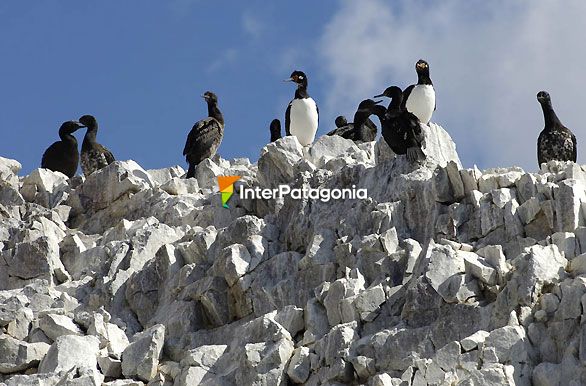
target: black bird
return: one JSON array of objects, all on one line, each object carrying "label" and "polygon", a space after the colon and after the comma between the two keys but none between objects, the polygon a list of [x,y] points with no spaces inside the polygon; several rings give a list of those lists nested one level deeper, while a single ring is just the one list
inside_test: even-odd
[{"label": "black bird", "polygon": [[417,84],[411,85],[403,91],[402,102],[401,107],[414,114],[424,124],[428,124],[436,107],[435,91],[430,76],[428,63],[424,60],[419,60],[416,64],[416,71],[418,76],[418,80]]},{"label": "black bird", "polygon": [[83,173],[86,177],[94,172],[103,168],[115,161],[113,154],[101,144],[97,143],[96,139],[98,128],[98,124],[96,118],[91,115],[83,115],[79,120],[87,129],[82,145],[81,152],[81,166]]},{"label": "black bird", "polygon": [[345,116],[339,115],[341,116],[336,117],[335,122],[336,127],[339,128],[348,125],[348,124],[347,120]]},{"label": "black bird", "polygon": [[224,128],[224,119],[222,114],[218,107],[218,98],[212,91],[206,91],[202,96],[207,103],[208,109],[208,117],[195,123],[188,136],[183,152],[189,165],[189,167],[186,178],[195,177],[195,168],[203,160],[214,156],[223,138]]},{"label": "black bird", "polygon": [[538,137],[537,150],[538,161],[539,165],[546,163],[552,160],[567,161],[577,162],[577,145],[575,135],[567,128],[560,121],[553,109],[549,93],[545,91],[540,91],[537,95],[537,99],[541,105],[543,111],[545,126]]},{"label": "black bird", "polygon": [[77,142],[76,138],[72,134],[84,125],[77,121],[67,121],[62,124],[59,130],[60,141],[55,142],[47,148],[42,157],[41,168],[44,168],[63,173],[70,178],[74,176],[77,170],[79,162],[79,156]]},{"label": "black bird", "polygon": [[[359,143],[364,142],[368,142],[376,140],[377,128],[375,124],[369,118],[372,113],[372,108],[382,101],[374,101],[370,99],[366,99],[360,103],[354,117],[354,122],[339,126],[335,129],[327,133],[327,135],[338,135],[344,138],[352,140]],[[336,120],[336,125],[343,123],[346,119],[342,116],[339,116]]]},{"label": "black bird", "polygon": [[381,123],[381,130],[382,136],[391,149],[397,154],[403,155],[406,154],[407,158],[410,162],[414,162],[425,159],[426,157],[422,150],[424,143],[424,138],[420,120],[415,115],[404,108],[402,103],[403,93],[399,87],[395,86],[391,86],[381,94],[375,97],[386,97],[393,98],[388,108],[378,105],[373,106],[371,110],[373,114],[377,115]]},{"label": "black bird", "polygon": [[301,145],[305,146],[309,145],[314,141],[318,126],[319,118],[319,110],[315,101],[311,98],[307,92],[308,80],[306,74],[301,71],[294,71],[286,81],[291,81],[297,84],[297,87],[294,98],[288,105],[285,116],[285,131],[287,136],[292,135],[296,136]]},{"label": "black bird", "polygon": [[274,119],[270,124],[270,131],[271,137],[270,141],[273,142],[281,138],[281,124],[279,119]]}]

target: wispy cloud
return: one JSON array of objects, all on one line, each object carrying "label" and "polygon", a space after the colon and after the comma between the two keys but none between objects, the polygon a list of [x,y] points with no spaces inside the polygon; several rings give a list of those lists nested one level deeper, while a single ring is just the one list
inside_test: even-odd
[{"label": "wispy cloud", "polygon": [[229,65],[233,63],[237,60],[238,54],[238,50],[234,48],[230,48],[225,50],[217,57],[208,64],[206,71],[210,73],[217,71],[221,69],[225,66]]},{"label": "wispy cloud", "polygon": [[583,75],[586,56],[583,40],[583,15],[586,11],[586,2],[575,0],[564,2],[535,1],[509,2],[504,0],[487,2],[476,1],[427,2],[403,0],[392,4],[379,0],[366,0],[359,2],[346,1],[327,24],[320,39],[321,60],[333,85],[325,101],[325,110],[351,111],[359,100],[373,95],[392,83],[404,87],[416,81],[414,64],[419,57],[429,61],[438,99],[434,121],[444,126],[453,136],[464,164],[470,167],[474,162],[483,167],[520,165],[530,170],[536,170],[536,138],[543,125],[543,119],[535,95],[541,88],[550,91],[554,105],[562,121],[580,137],[582,104],[586,97],[586,79]]},{"label": "wispy cloud", "polygon": [[259,17],[254,14],[250,12],[244,12],[241,19],[242,27],[245,33],[255,39],[259,39],[262,35],[265,30],[265,26]]}]

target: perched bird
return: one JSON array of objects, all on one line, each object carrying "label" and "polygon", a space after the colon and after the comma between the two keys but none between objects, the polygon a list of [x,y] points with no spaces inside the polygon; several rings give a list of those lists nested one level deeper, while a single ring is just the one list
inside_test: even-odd
[{"label": "perched bird", "polygon": [[381,94],[374,97],[386,97],[393,98],[388,108],[379,105],[371,106],[372,113],[378,116],[381,123],[381,133],[385,141],[394,152],[401,155],[405,154],[410,162],[414,162],[425,159],[426,157],[422,150],[424,146],[424,138],[420,120],[416,115],[406,110],[403,106],[402,100],[404,94],[400,88],[396,86],[391,86]]},{"label": "perched bird", "polygon": [[540,91],[537,95],[537,99],[541,106],[543,111],[545,126],[538,137],[537,150],[538,161],[539,165],[546,163],[552,160],[567,161],[577,162],[577,146],[576,139],[573,133],[561,123],[553,109],[549,93],[545,91]]},{"label": "perched bird", "polygon": [[281,124],[279,119],[274,119],[270,124],[270,132],[271,136],[270,141],[273,142],[281,138]]},{"label": "perched bird", "polygon": [[195,167],[203,160],[214,156],[223,138],[224,128],[224,121],[223,116],[218,107],[218,100],[216,95],[212,92],[206,91],[202,96],[207,103],[208,109],[208,117],[197,122],[193,127],[188,135],[186,143],[183,152],[189,165],[189,167],[186,178],[195,177]]},{"label": "perched bird", "polygon": [[[369,118],[372,113],[372,107],[383,101],[374,101],[370,99],[361,101],[354,116],[354,122],[339,126],[326,134],[330,136],[335,135],[358,142],[368,142],[376,140],[377,131],[377,127]],[[342,116],[339,116],[336,120],[336,125],[343,123],[346,119]]]},{"label": "perched bird", "polygon": [[94,172],[103,168],[115,161],[113,154],[101,144],[97,143],[96,138],[98,127],[97,119],[91,115],[83,115],[79,120],[87,129],[82,145],[81,152],[81,166],[83,173],[86,177]]},{"label": "perched bird", "polygon": [[336,127],[339,128],[347,125],[348,124],[347,120],[345,116],[339,115],[341,116],[336,117],[335,122]]},{"label": "perched bird", "polygon": [[67,121],[62,124],[59,130],[59,136],[62,140],[55,142],[50,146],[49,146],[42,156],[41,167],[55,171],[61,172],[70,178],[74,176],[77,170],[79,162],[79,156],[77,142],[76,138],[72,134],[80,128],[84,127],[84,125],[77,121]]},{"label": "perched bird", "polygon": [[291,81],[297,84],[294,98],[289,104],[286,111],[285,120],[285,129],[286,135],[295,135],[302,146],[308,146],[314,141],[318,126],[319,116],[319,111],[316,102],[311,98],[307,92],[308,80],[305,74],[301,71],[294,71],[286,81]]},{"label": "perched bird", "polygon": [[423,60],[419,60],[416,64],[416,71],[418,76],[418,80],[417,84],[411,85],[404,90],[403,93],[402,108],[416,115],[423,124],[428,124],[436,107],[435,93],[429,72],[429,66],[427,62]]}]

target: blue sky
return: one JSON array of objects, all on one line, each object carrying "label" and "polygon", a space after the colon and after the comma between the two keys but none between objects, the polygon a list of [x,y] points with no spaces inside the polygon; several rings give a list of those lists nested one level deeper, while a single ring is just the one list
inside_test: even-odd
[{"label": "blue sky", "polygon": [[[0,155],[21,161],[24,174],[39,166],[42,153],[56,139],[60,123],[89,113],[96,116],[100,124],[99,141],[112,150],[117,159],[133,159],[147,169],[185,164],[181,151],[193,123],[206,115],[206,107],[199,95],[209,89],[217,93],[227,123],[220,154],[225,158],[247,157],[255,161],[269,137],[268,124],[275,117],[283,118],[285,108],[294,91],[293,85],[281,82],[295,69],[302,69],[309,75],[309,91],[320,106],[320,134],[332,129],[334,117],[340,114],[352,115],[357,103],[392,84],[404,87],[415,81],[414,64],[418,58],[428,59],[438,95],[438,109],[432,120],[444,126],[454,138],[464,165],[484,167],[518,165],[535,170],[535,140],[544,123],[534,95],[541,89],[549,90],[561,120],[581,138],[581,113],[586,87],[582,74],[585,52],[581,18],[586,8],[581,2],[524,1],[511,5],[506,1],[452,1],[439,4],[427,1],[384,2],[380,0],[348,1],[300,1],[290,2],[174,0],[165,1],[107,0],[95,2],[35,0],[31,1],[4,0],[0,5],[0,133]],[[77,135],[81,143],[82,130]]]}]

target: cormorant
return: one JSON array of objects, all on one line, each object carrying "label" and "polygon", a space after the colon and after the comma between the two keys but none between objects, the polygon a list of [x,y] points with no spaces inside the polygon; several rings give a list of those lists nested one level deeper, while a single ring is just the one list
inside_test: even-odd
[{"label": "cormorant", "polygon": [[314,141],[318,126],[319,118],[319,110],[315,101],[311,98],[307,92],[308,80],[306,75],[301,71],[294,71],[286,81],[291,81],[297,84],[294,98],[288,105],[285,116],[285,127],[286,135],[295,135],[302,146],[308,146]]},{"label": "cormorant", "polygon": [[77,142],[76,138],[72,134],[84,125],[77,121],[67,121],[62,124],[59,130],[60,141],[55,142],[47,148],[42,157],[41,168],[44,168],[60,172],[71,178],[74,176],[77,170],[79,162],[79,156]]},{"label": "cormorant", "polygon": [[399,87],[393,86],[388,88],[381,94],[375,97],[385,96],[393,99],[388,108],[378,105],[373,106],[371,110],[373,114],[377,115],[381,123],[381,130],[382,136],[391,149],[397,154],[401,155],[406,154],[407,158],[410,162],[414,162],[425,159],[426,157],[422,150],[424,143],[424,138],[420,121],[415,114],[408,111],[403,108],[402,99],[404,94]]},{"label": "cormorant", "polygon": [[203,160],[214,156],[222,140],[224,131],[224,121],[223,116],[218,107],[218,100],[216,95],[210,91],[206,91],[202,96],[207,103],[208,109],[208,117],[197,122],[193,127],[188,135],[186,143],[183,152],[189,165],[189,167],[186,178],[195,177],[195,167]]},{"label": "cormorant", "polygon": [[339,128],[347,125],[348,124],[347,120],[345,116],[339,115],[341,116],[336,117],[335,122],[336,127]]},{"label": "cormorant", "polygon": [[98,127],[97,119],[91,115],[84,115],[78,120],[87,127],[87,130],[82,144],[81,153],[81,166],[83,173],[86,177],[94,172],[103,168],[115,161],[113,154],[101,144],[97,143],[96,138]]},{"label": "cormorant", "polygon": [[418,76],[418,80],[417,84],[411,85],[403,91],[403,99],[401,107],[414,114],[424,124],[428,124],[436,107],[435,93],[429,72],[429,66],[427,62],[423,60],[419,60],[416,64],[416,71]]},{"label": "cormorant", "polygon": [[281,138],[281,124],[279,119],[274,119],[270,124],[270,132],[271,136],[270,141],[273,142]]},{"label": "cormorant", "polygon": [[546,163],[552,160],[567,161],[577,162],[577,145],[575,135],[567,128],[560,121],[553,109],[549,93],[545,91],[540,91],[537,95],[537,99],[541,105],[543,111],[545,126],[538,137],[537,150],[538,161],[539,165]]},{"label": "cormorant", "polygon": [[[327,135],[338,135],[344,138],[352,140],[359,143],[362,142],[368,142],[376,140],[377,128],[375,124],[369,118],[372,113],[372,107],[383,101],[374,101],[370,99],[366,99],[360,103],[354,117],[354,123],[347,123],[343,126],[339,126],[335,129],[327,133]],[[340,115],[336,120],[336,125],[343,122],[341,118],[346,119]]]}]

